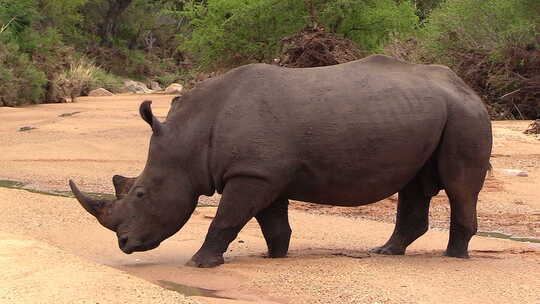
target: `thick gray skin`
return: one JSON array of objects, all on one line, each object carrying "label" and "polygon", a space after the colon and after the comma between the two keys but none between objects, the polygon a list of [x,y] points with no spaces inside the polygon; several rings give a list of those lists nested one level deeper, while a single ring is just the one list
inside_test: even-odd
[{"label": "thick gray skin", "polygon": [[385,56],[377,55],[353,62],[329,67],[302,69],[289,69],[261,64],[243,66],[215,79],[206,81],[174,101],[165,123],[160,123],[152,114],[148,103],[141,104],[141,115],[154,129],[146,167],[137,179],[114,178],[119,200],[110,203],[106,212],[111,218],[100,222],[117,233],[121,249],[127,253],[155,248],[160,242],[180,229],[194,210],[199,195],[211,195],[216,191],[223,194],[216,214],[201,249],[193,256],[190,265],[201,267],[211,267],[224,263],[223,254],[245,224],[254,217],[258,220],[267,243],[270,257],[283,257],[287,253],[291,232],[287,216],[288,199],[342,206],[356,206],[373,203],[399,192],[399,201],[395,230],[386,244],[371,251],[383,254],[404,254],[406,247],[427,231],[430,198],[444,188],[451,204],[450,236],[445,255],[456,257],[468,257],[468,242],[477,230],[476,203],[488,169],[492,143],[490,120],[480,98],[446,67],[408,64]]}]

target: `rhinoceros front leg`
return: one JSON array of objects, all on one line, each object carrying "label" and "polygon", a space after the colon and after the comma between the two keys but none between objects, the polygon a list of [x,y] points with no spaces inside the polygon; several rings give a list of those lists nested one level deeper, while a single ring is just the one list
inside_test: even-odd
[{"label": "rhinoceros front leg", "polygon": [[261,228],[268,247],[268,257],[273,258],[278,258],[285,257],[288,251],[291,234],[292,233],[288,219],[288,205],[289,203],[287,199],[281,199],[275,201],[268,207],[260,211],[256,216],[256,218]]},{"label": "rhinoceros front leg", "polygon": [[229,245],[237,236],[240,231],[248,221],[262,210],[268,207],[275,198],[275,191],[272,191],[270,185],[263,180],[255,178],[239,177],[228,181],[226,185],[215,217],[210,226],[203,245],[186,265],[205,268],[217,266],[224,263],[223,254],[227,249]]},{"label": "rhinoceros front leg", "polygon": [[395,229],[389,240],[383,246],[374,248],[370,252],[389,255],[403,255],[408,245],[409,245],[428,230],[429,208],[431,197],[424,194],[417,179],[415,179],[399,192],[398,204]]}]

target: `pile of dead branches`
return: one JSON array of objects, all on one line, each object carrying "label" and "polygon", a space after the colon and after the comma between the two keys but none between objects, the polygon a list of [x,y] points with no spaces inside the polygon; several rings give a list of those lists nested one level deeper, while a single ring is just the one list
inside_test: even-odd
[{"label": "pile of dead branches", "polygon": [[320,26],[306,28],[295,35],[289,36],[282,39],[282,55],[277,60],[280,66],[297,68],[325,66],[338,64],[351,61],[362,58],[362,53],[352,41],[328,32]]},{"label": "pile of dead branches", "polygon": [[538,120],[533,121],[529,126],[524,132],[526,134],[540,134],[540,119],[536,119]]}]

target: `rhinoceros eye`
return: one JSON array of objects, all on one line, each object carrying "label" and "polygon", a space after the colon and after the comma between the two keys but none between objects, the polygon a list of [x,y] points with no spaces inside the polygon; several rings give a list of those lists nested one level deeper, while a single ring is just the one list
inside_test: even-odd
[{"label": "rhinoceros eye", "polygon": [[145,194],[143,190],[141,189],[137,189],[135,193],[138,198],[140,198],[144,197]]}]

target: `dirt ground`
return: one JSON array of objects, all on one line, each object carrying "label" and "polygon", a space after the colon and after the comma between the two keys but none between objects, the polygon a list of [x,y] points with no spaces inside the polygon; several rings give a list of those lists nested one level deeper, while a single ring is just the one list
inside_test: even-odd
[{"label": "dirt ground", "polygon": [[[71,198],[0,187],[0,269],[0,303],[191,303],[536,303],[540,303],[540,249],[539,244],[476,236],[471,243],[471,260],[441,257],[448,238],[448,203],[443,192],[431,202],[431,230],[408,248],[406,256],[381,256],[368,254],[367,250],[385,242],[392,232],[396,201],[394,197],[376,204],[353,208],[323,207],[294,202],[290,215],[293,234],[289,258],[273,260],[263,258],[265,244],[256,222],[250,222],[233,243],[226,255],[226,264],[212,269],[197,269],[183,266],[200,245],[215,211],[215,207],[200,207],[182,230],[153,251],[125,255],[118,248],[115,235],[101,226]],[[21,108],[0,108],[0,180],[20,181],[35,191],[68,190],[67,181],[71,177],[86,191],[112,193],[111,177],[115,174],[137,176],[144,166],[150,133],[148,126],[138,116],[138,103],[152,98],[154,112],[163,119],[173,97],[163,95],[80,98],[77,103],[43,105]],[[540,238],[540,141],[535,136],[522,134],[529,121],[494,122],[493,174],[488,178],[478,206],[480,230],[501,232],[520,237]],[[506,169],[527,170],[527,177],[508,175]],[[220,197],[200,198],[204,202],[216,202]],[[26,131],[18,131],[22,127],[36,128]]]}]

